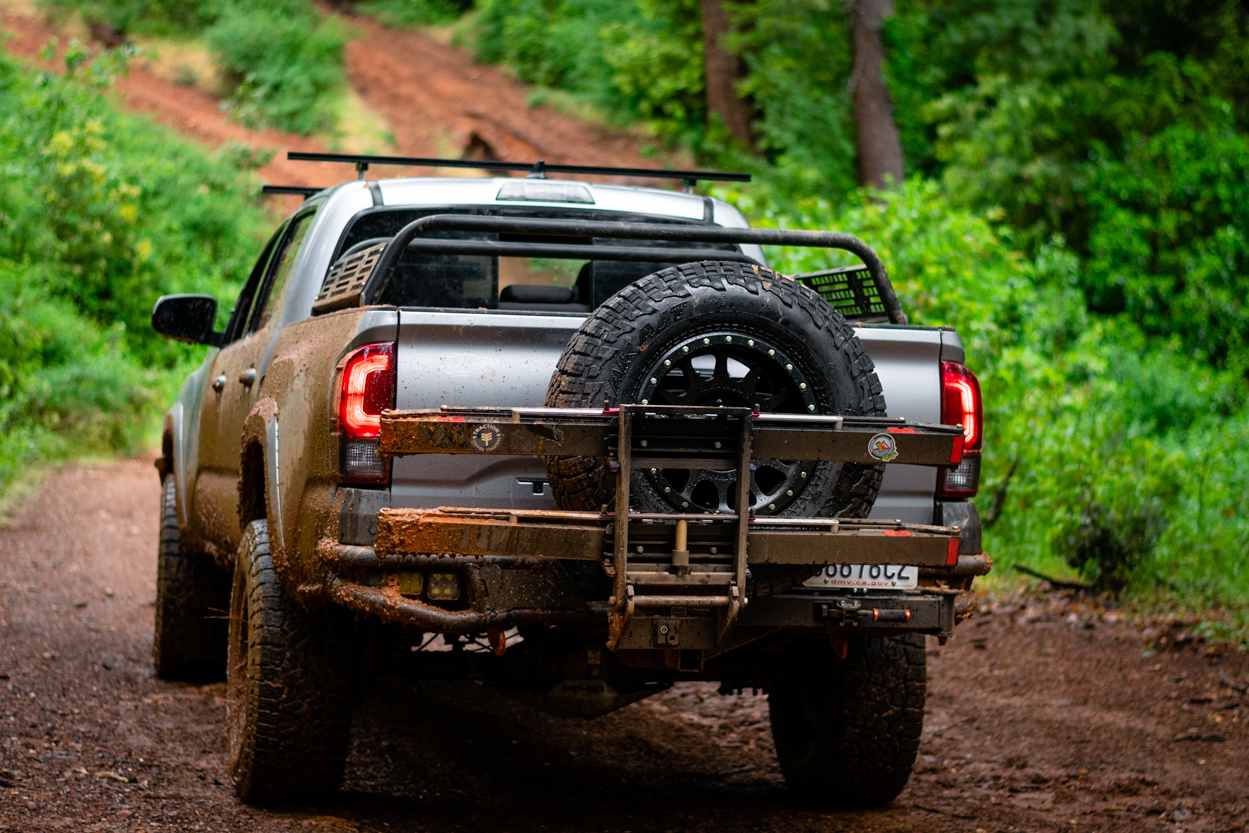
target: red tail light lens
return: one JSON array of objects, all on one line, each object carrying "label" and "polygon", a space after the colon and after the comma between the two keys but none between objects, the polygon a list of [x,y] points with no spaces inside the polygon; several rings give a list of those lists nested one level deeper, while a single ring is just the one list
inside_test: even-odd
[{"label": "red tail light lens", "polygon": [[384,482],[388,480],[389,464],[377,454],[381,412],[394,406],[395,388],[394,345],[390,343],[366,345],[352,353],[344,364],[340,381],[339,400],[340,466],[344,480],[360,482]]},{"label": "red tail light lens", "polygon": [[964,429],[964,452],[977,452],[981,450],[983,438],[983,412],[980,388],[977,378],[971,371],[961,364],[953,362],[942,362],[942,423],[948,425],[962,425]]},{"label": "red tail light lens", "polygon": [[941,362],[942,409],[942,423],[948,425],[962,425],[964,432],[963,458],[959,466],[940,470],[937,498],[942,499],[966,499],[975,496],[978,490],[983,439],[983,406],[979,383],[974,374],[962,364],[951,362]]}]

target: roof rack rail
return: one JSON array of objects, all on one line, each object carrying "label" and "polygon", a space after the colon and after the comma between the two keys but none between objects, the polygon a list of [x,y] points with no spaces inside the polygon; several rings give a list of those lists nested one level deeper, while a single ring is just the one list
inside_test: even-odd
[{"label": "roof rack rail", "polygon": [[325,188],[302,186],[294,186],[266,185],[262,187],[262,194],[278,195],[298,195],[302,196],[306,199],[323,190]]},{"label": "roof rack rail", "polygon": [[528,178],[546,178],[547,173],[562,173],[649,178],[676,179],[683,181],[686,189],[691,191],[697,181],[721,181],[750,182],[751,174],[696,170],[679,170],[552,164],[539,160],[535,163],[499,161],[482,161],[415,157],[363,155],[331,153],[288,152],[287,159],[293,161],[317,161],[355,164],[359,179],[363,180],[370,165],[385,165],[468,168],[499,171],[526,171]]}]

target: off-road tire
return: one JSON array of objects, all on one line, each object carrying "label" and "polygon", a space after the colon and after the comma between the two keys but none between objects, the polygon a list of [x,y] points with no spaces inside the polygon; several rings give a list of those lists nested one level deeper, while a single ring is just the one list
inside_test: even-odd
[{"label": "off-road tire", "polygon": [[780,766],[788,785],[804,802],[837,807],[869,807],[885,804],[898,796],[909,779],[919,748],[926,692],[926,655],[923,635],[913,634],[894,638],[849,634],[847,656],[839,661],[825,642],[795,641],[770,687],[769,705],[773,736]]},{"label": "off-road tire", "polygon": [[[768,269],[749,264],[713,261],[681,265],[651,274],[618,292],[594,311],[567,343],[547,391],[546,406],[564,408],[613,407],[623,403],[638,403],[657,395],[651,365],[683,344],[705,344],[703,337],[733,341],[732,350],[756,343],[774,345],[804,382],[803,393],[810,401],[795,412],[853,415],[885,415],[885,401],[872,361],[850,324],[811,288]],[[791,503],[779,506],[775,514],[802,517],[866,517],[880,488],[883,464],[817,463]],[[548,476],[556,502],[564,510],[596,511],[614,501],[615,477],[603,458],[547,458]],[[753,597],[781,592],[816,573],[806,566],[754,569],[746,592]],[[687,511],[669,504],[642,472],[635,472],[630,484],[631,504],[640,511]]]},{"label": "off-road tire", "polygon": [[223,679],[226,671],[227,621],[231,586],[229,574],[219,568],[209,555],[184,551],[177,521],[175,483],[172,474],[164,478],[161,502],[161,521],[158,556],[153,659],[157,677],[168,680],[207,682]]},{"label": "off-road tire", "polygon": [[231,606],[227,690],[227,714],[229,770],[237,795],[252,804],[323,796],[336,789],[342,777],[349,746],[352,703],[352,617],[345,611],[335,607],[308,612],[285,593],[276,575],[269,549],[267,522],[261,519],[248,525],[242,538],[236,562]]}]

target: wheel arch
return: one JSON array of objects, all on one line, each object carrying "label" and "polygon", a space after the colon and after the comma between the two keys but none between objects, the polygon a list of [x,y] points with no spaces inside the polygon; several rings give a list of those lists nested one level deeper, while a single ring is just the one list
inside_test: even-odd
[{"label": "wheel arch", "polygon": [[272,398],[265,397],[260,400],[244,420],[241,442],[240,474],[238,484],[238,506],[240,530],[245,530],[250,523],[257,520],[267,520],[270,532],[270,542],[279,563],[284,561],[284,546],[282,532],[280,490],[278,462],[278,406]]}]

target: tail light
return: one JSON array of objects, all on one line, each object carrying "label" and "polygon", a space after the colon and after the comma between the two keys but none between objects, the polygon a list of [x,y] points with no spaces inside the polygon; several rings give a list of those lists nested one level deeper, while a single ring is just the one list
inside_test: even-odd
[{"label": "tail light", "polygon": [[941,362],[942,423],[948,425],[962,425],[964,430],[964,445],[961,463],[957,466],[940,470],[937,494],[938,499],[966,499],[976,496],[979,484],[983,438],[983,408],[979,384],[974,374],[962,364],[951,362]]},{"label": "tail light", "polygon": [[378,454],[381,412],[394,407],[395,387],[394,344],[382,343],[361,347],[346,358],[340,378],[339,399],[340,473],[344,481],[357,482],[385,483],[389,481],[389,463]]}]

